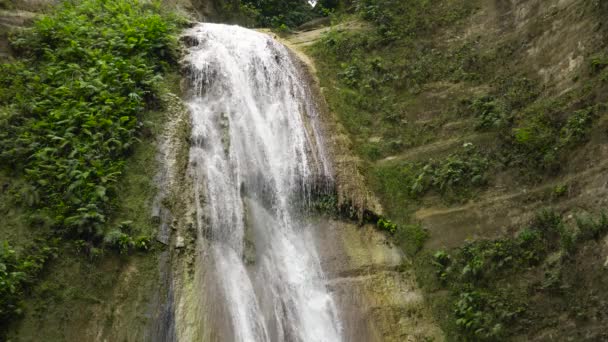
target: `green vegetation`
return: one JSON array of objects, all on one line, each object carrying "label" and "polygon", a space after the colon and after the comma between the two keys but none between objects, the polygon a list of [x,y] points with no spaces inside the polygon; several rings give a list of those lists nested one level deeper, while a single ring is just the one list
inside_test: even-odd
[{"label": "green vegetation", "polygon": [[384,218],[380,218],[376,223],[376,227],[380,230],[385,231],[391,234],[395,234],[398,230],[398,226],[394,223],[389,220]]},{"label": "green vegetation", "polygon": [[52,256],[60,253],[66,263],[97,263],[106,249],[113,249],[123,254],[151,249],[154,223],[147,213],[154,188],[150,166],[154,165],[155,152],[154,141],[149,135],[158,132],[162,119],[162,95],[169,88],[162,76],[172,74],[178,57],[176,35],[182,22],[180,18],[162,11],[159,2],[144,2],[125,0],[89,0],[80,2],[65,1],[48,15],[39,18],[31,28],[16,32],[12,38],[12,45],[19,61],[0,65],[0,157],[2,188],[0,210],[7,220],[2,229],[5,239],[0,266],[2,331],[22,311],[21,303],[34,292],[35,296],[27,301],[36,300],[42,267]]},{"label": "green vegetation", "polygon": [[[561,259],[559,265],[566,265],[581,246],[589,241],[598,239],[608,233],[608,216],[601,214],[598,220],[587,214],[577,215],[576,231],[567,227],[560,215],[550,210],[541,210],[529,226],[521,230],[517,236],[490,240],[469,241],[449,255],[446,251],[437,251],[428,261],[434,266],[438,286],[449,290],[452,309],[449,326],[454,327],[455,333],[467,339],[484,341],[504,339],[515,334],[530,320],[535,318],[531,304],[526,298],[528,293],[539,289],[548,290],[558,288],[561,281],[558,275],[562,266],[555,266],[535,283],[529,279],[540,276],[538,270],[548,267],[546,261],[549,255],[557,253]],[[560,297],[559,293],[553,295]]]},{"label": "green vegetation", "polygon": [[[449,236],[436,240],[430,235],[433,246],[439,241],[458,247],[433,254],[429,251],[413,249],[415,273],[450,340],[502,340],[547,337],[542,335],[526,335],[543,327],[564,332],[564,336],[576,336],[555,327],[576,322],[578,334],[589,326],[603,324],[594,314],[604,309],[606,297],[597,293],[606,277],[596,274],[582,274],[581,264],[601,274],[605,255],[599,242],[606,234],[606,216],[574,212],[571,219],[546,210],[518,234],[496,239],[498,232],[512,231],[507,222],[518,218],[491,216],[504,201],[509,213],[533,210],[551,200],[566,212],[571,204],[599,211],[603,202],[579,194],[578,173],[602,162],[599,152],[606,141],[608,66],[606,41],[593,37],[585,51],[572,48],[573,55],[562,54],[557,62],[548,47],[556,43],[546,40],[558,19],[561,25],[585,25],[605,34],[606,3],[599,1],[577,3],[567,10],[558,6],[548,13],[521,3],[530,10],[525,20],[514,16],[511,5],[492,7],[481,1],[428,1],[354,0],[331,18],[335,26],[307,51],[312,55],[329,107],[349,134],[354,152],[364,161],[362,170],[381,201],[388,218],[381,218],[376,225],[396,238],[407,236],[412,240],[401,247],[416,246],[416,236],[429,235],[420,225],[407,225],[417,218],[427,222],[429,230],[451,229]],[[581,15],[575,23],[566,15],[574,10]],[[474,231],[481,236],[476,240],[462,242]],[[558,63],[571,58],[570,65]],[[567,320],[556,312],[568,313]],[[466,201],[473,209],[461,205]]]},{"label": "green vegetation", "polygon": [[[606,70],[604,53],[590,57],[590,79],[585,87],[575,88],[552,98],[543,98],[543,89],[534,75],[521,68],[516,72],[502,66],[520,49],[513,40],[487,43],[473,37],[445,43],[444,28],[456,29],[479,6],[475,2],[451,1],[430,2],[420,1],[363,0],[354,2],[350,13],[337,16],[337,20],[367,22],[358,30],[333,29],[308,51],[315,57],[328,103],[352,137],[355,152],[371,163],[389,157],[399,160],[399,155],[405,150],[447,138],[444,126],[447,122],[474,119],[473,131],[495,134],[497,138],[484,148],[480,158],[497,161],[497,168],[521,169],[525,179],[532,180],[553,175],[558,171],[567,153],[586,142],[593,122],[606,108],[598,102],[601,79],[598,75]],[[376,191],[399,201],[400,205],[385,204],[389,207],[403,207],[403,202],[412,197],[409,176],[416,177],[418,167],[409,161],[371,164],[368,176],[376,186]],[[428,188],[419,183],[412,192],[422,195]],[[446,92],[447,97],[435,97],[436,88]],[[396,193],[395,187],[405,190],[408,196]],[[463,185],[458,191],[471,192]],[[466,88],[487,90],[471,92]]]},{"label": "green vegetation", "polygon": [[[336,219],[341,219],[353,221],[360,221],[356,210],[352,205],[352,203],[339,203],[338,198],[336,193],[326,193],[314,194],[314,192],[312,197],[309,201],[305,201],[304,203],[303,211],[307,211],[319,215]],[[365,223],[371,222],[375,222],[376,218],[367,216],[363,218]]]},{"label": "green vegetation", "polygon": [[265,27],[272,28],[281,33],[288,32],[307,22],[317,18],[324,17],[331,13],[338,5],[337,1],[331,0],[319,1],[315,7],[312,7],[307,0],[241,0],[222,3],[222,16],[224,21],[235,22],[248,27]]},{"label": "green vegetation", "polygon": [[428,141],[433,129],[426,124],[418,124],[410,116],[410,111],[417,106],[416,97],[427,83],[445,79],[459,81],[476,78],[478,66],[471,62],[476,59],[474,45],[468,43],[446,51],[426,38],[433,32],[449,24],[454,24],[472,12],[475,6],[467,1],[444,2],[440,5],[426,1],[408,1],[372,0],[355,2],[352,14],[370,23],[371,27],[366,26],[360,30],[352,31],[332,30],[318,43],[311,48],[310,52],[317,62],[320,74],[329,76],[321,78],[332,111],[337,113],[343,125],[354,138],[356,152],[370,160],[377,160],[409,147],[417,146]]},{"label": "green vegetation", "polygon": [[258,25],[263,27],[286,28],[294,28],[313,18],[315,14],[313,9],[306,1],[300,0],[281,1],[275,0],[242,0],[241,6],[248,8],[253,8],[257,13],[256,20]]},{"label": "green vegetation", "polygon": [[18,34],[12,42],[20,57],[20,62],[2,65],[0,84],[4,91],[0,100],[2,107],[0,142],[1,150],[0,161],[12,174],[21,175],[29,181],[32,208],[47,219],[56,230],[68,236],[90,240],[101,239],[104,227],[115,205],[116,185],[124,168],[125,159],[132,153],[139,129],[143,126],[145,110],[157,105],[161,75],[176,58],[174,33],[177,28],[176,19],[162,16],[158,5],[146,4],[126,0],[108,1],[91,1],[78,4],[67,3],[55,13],[38,20],[33,28]]},{"label": "green vegetation", "polygon": [[591,240],[598,240],[603,237],[608,233],[608,216],[606,212],[602,212],[599,218],[595,219],[588,213],[580,213],[576,218],[576,222],[578,229],[578,231],[573,240],[576,242]]},{"label": "green vegetation", "polygon": [[425,162],[401,162],[398,168],[391,164],[377,166],[375,178],[381,183],[377,187],[381,194],[405,205],[409,201],[417,199],[431,191],[439,194],[449,201],[456,201],[468,198],[471,194],[471,189],[485,185],[487,180],[487,172],[491,166],[488,159],[480,154],[471,144],[466,144],[461,151],[451,154],[444,158],[437,160],[431,159]]},{"label": "green vegetation", "polygon": [[34,246],[28,252],[23,255],[18,255],[16,251],[5,241],[0,246],[0,322],[6,322],[22,314],[22,301],[27,287],[36,281],[37,277],[43,268],[47,260],[56,256],[57,251],[56,248],[46,246],[42,247]]},{"label": "green vegetation", "polygon": [[381,217],[377,220],[376,225],[377,229],[384,231],[392,235],[399,246],[410,256],[415,256],[420,251],[421,251],[429,237],[429,232],[423,228],[421,224],[415,224],[399,225],[385,218]]},{"label": "green vegetation", "polygon": [[516,125],[512,128],[512,132],[505,141],[505,146],[513,149],[504,148],[512,165],[522,167],[527,166],[537,170],[554,172],[559,170],[561,160],[565,152],[586,141],[593,121],[598,111],[603,111],[603,107],[593,106],[575,111],[564,120],[560,118],[560,106],[553,102],[539,102],[525,109],[521,118],[516,120]]},{"label": "green vegetation", "polygon": [[600,80],[604,82],[608,80],[608,68],[606,68],[608,65],[608,55],[604,53],[594,55],[591,59],[590,64],[591,73],[600,76]]},{"label": "green vegetation", "polygon": [[490,93],[461,101],[459,111],[462,116],[472,115],[475,120],[475,129],[498,132],[499,142],[495,158],[504,161],[505,166],[519,168],[528,172],[532,171],[538,174],[553,174],[558,171],[565,155],[570,151],[587,141],[594,121],[600,114],[606,112],[606,105],[596,101],[599,80],[595,78],[589,81],[587,86],[566,92],[560,96],[549,99],[540,97],[541,90],[536,83],[525,77],[496,78],[497,87]]}]

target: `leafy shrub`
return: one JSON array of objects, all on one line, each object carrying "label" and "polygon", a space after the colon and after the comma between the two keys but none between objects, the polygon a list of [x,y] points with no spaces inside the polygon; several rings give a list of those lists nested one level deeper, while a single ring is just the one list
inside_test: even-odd
[{"label": "leafy shrub", "polygon": [[496,93],[501,97],[507,106],[507,110],[511,111],[523,108],[529,105],[538,98],[542,89],[535,81],[526,77],[516,76],[514,77],[500,77],[494,81],[497,85]]},{"label": "leafy shrub", "polygon": [[454,305],[454,311],[456,319],[456,324],[465,335],[475,340],[488,341],[493,341],[502,339],[506,334],[506,327],[509,322],[525,311],[525,306],[516,306],[502,298],[496,297],[484,292],[474,290],[462,292]]},{"label": "leafy shrub", "polygon": [[452,261],[450,256],[447,252],[443,251],[438,251],[433,254],[433,259],[432,263],[436,268],[436,275],[442,283],[446,281],[450,270],[449,267]]},{"label": "leafy shrub", "polygon": [[431,191],[437,192],[447,200],[459,200],[469,197],[473,188],[484,186],[487,182],[487,173],[490,168],[490,160],[475,150],[472,145],[468,144],[463,150],[452,154],[440,160],[431,159],[426,162],[404,162],[400,164],[383,166],[376,169],[375,177],[380,184],[381,190],[386,192],[386,196],[403,201],[419,198]]},{"label": "leafy shrub", "polygon": [[22,311],[21,303],[26,293],[27,286],[33,282],[42,269],[47,260],[56,256],[56,248],[46,246],[34,248],[24,255],[19,255],[11,247],[6,240],[0,244],[0,329],[4,323],[17,316],[21,315]]},{"label": "leafy shrub", "polygon": [[342,67],[343,67],[343,71],[341,71],[337,76],[341,77],[344,83],[350,86],[357,86],[359,82],[361,79],[361,72],[359,68],[355,63],[355,65],[351,65],[343,64]]},{"label": "leafy shrub", "polygon": [[151,248],[152,244],[150,237],[146,236],[140,236],[136,238],[135,237],[133,244],[134,248],[135,248],[141,251],[147,251]]},{"label": "leafy shrub", "polygon": [[473,151],[468,150],[461,154],[450,155],[444,160],[435,166],[431,184],[441,192],[444,193],[454,188],[473,186],[480,186],[486,184],[486,178],[485,173],[489,167],[489,161],[484,157]]},{"label": "leafy shrub", "polygon": [[135,250],[146,251],[151,248],[151,239],[146,236],[140,236],[134,239],[128,232],[128,228],[124,224],[120,224],[117,228],[109,231],[104,237],[104,241],[105,245],[116,250],[121,254],[127,254],[132,252]]},{"label": "leafy shrub", "polygon": [[160,4],[126,0],[87,0],[82,2],[65,2],[54,13],[37,20],[32,28],[17,33],[12,42],[22,61],[0,66],[0,105],[8,108],[8,114],[0,117],[0,163],[14,172],[23,173],[29,182],[36,199],[29,202],[35,207],[48,209],[56,229],[78,238],[93,239],[101,234],[103,224],[107,221],[117,190],[115,186],[122,172],[125,161],[137,139],[137,134],[142,125],[146,107],[155,106],[162,72],[177,60],[175,34],[180,20],[162,14]]},{"label": "leafy shrub", "polygon": [[554,170],[559,168],[559,159],[565,151],[579,145],[587,140],[594,119],[595,105],[574,112],[567,116],[566,120],[560,120],[559,112],[563,110],[563,105],[557,101],[543,101],[527,108],[516,125],[513,129],[512,140],[514,147],[511,152],[516,156],[517,162],[543,170]]},{"label": "leafy shrub", "polygon": [[558,198],[562,197],[566,195],[568,191],[568,186],[564,184],[560,184],[562,185],[557,185],[553,188],[552,193],[552,197],[557,198]]},{"label": "leafy shrub", "polygon": [[327,215],[331,217],[335,217],[339,214],[338,201],[336,194],[330,194],[328,195],[322,195],[314,197],[310,200],[310,203],[304,203],[309,207],[305,209],[310,209],[315,212],[323,215]]},{"label": "leafy shrub", "polygon": [[559,235],[563,229],[563,222],[561,217],[558,213],[553,210],[545,208],[540,210],[537,214],[532,222],[532,229],[535,229],[539,231],[544,239],[553,239]]}]

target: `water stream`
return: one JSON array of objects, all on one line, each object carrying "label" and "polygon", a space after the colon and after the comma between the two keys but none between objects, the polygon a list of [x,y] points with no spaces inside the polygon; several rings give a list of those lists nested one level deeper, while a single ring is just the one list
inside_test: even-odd
[{"label": "water stream", "polygon": [[190,94],[187,102],[192,116],[190,168],[194,181],[198,238],[209,242],[200,251],[205,262],[197,267],[213,268],[206,276],[217,291],[213,303],[215,337],[222,341],[320,341],[337,342],[343,340],[339,315],[332,294],[328,292],[309,224],[298,209],[323,184],[331,184],[331,174],[309,90],[288,50],[267,35],[240,27],[215,24],[199,24],[184,33],[190,40],[186,62],[189,72]]}]

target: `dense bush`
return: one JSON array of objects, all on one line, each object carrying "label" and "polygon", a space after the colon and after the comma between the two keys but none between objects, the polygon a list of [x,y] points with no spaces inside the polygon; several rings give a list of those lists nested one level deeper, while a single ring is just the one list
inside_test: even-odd
[{"label": "dense bush", "polygon": [[594,240],[598,240],[603,237],[608,233],[608,214],[603,211],[598,219],[594,219],[590,214],[586,213],[582,213],[576,216],[576,221],[578,229],[578,234],[575,239],[579,241]]},{"label": "dense bush", "polygon": [[115,186],[122,173],[125,161],[137,140],[137,134],[142,125],[146,108],[155,105],[162,73],[176,60],[176,41],[174,35],[178,26],[177,18],[161,14],[160,4],[126,0],[88,0],[81,2],[65,2],[53,14],[40,18],[32,28],[17,33],[11,42],[19,55],[19,62],[0,65],[0,164],[11,172],[24,175],[31,185],[34,193],[32,206],[46,213],[60,232],[79,238],[92,239],[101,237],[103,224],[107,222],[117,190]]},{"label": "dense bush", "polygon": [[474,99],[468,106],[477,120],[475,128],[479,130],[488,129],[499,129],[509,124],[509,117],[507,114],[503,103],[492,96],[486,95]]}]

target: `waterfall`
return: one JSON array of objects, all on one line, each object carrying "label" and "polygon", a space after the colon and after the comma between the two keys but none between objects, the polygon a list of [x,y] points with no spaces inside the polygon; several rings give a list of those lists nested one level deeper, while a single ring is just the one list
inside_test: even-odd
[{"label": "waterfall", "polygon": [[190,171],[194,181],[197,230],[199,239],[208,241],[199,251],[206,263],[196,266],[211,268],[207,276],[219,293],[204,295],[216,297],[215,322],[221,323],[215,336],[222,341],[320,341],[335,342],[343,340],[339,316],[332,294],[328,291],[311,231],[310,220],[306,220],[299,209],[322,184],[331,182],[331,167],[323,147],[316,110],[309,90],[288,50],[265,34],[235,26],[212,24],[199,24],[185,33],[189,45],[185,63],[188,67],[189,94],[187,101],[192,117]]}]

